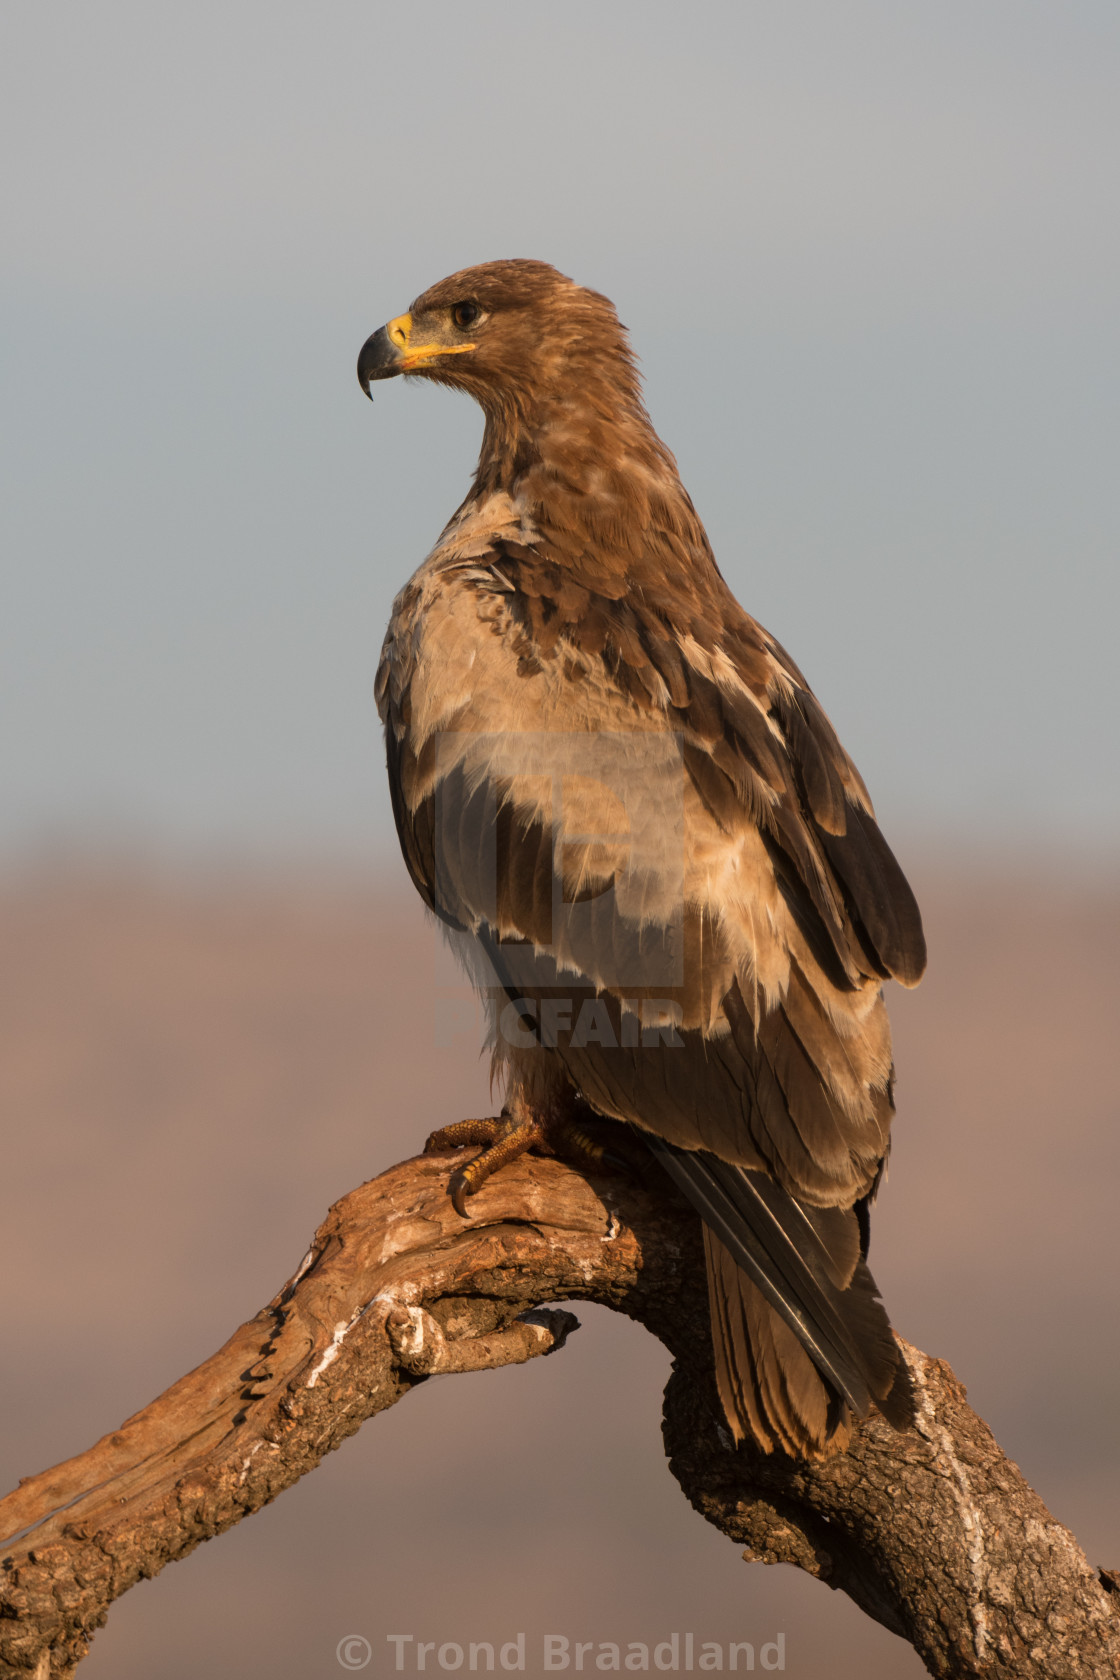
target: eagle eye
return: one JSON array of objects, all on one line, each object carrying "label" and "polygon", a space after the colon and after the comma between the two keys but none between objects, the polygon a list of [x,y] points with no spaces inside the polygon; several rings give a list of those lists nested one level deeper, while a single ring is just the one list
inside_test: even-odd
[{"label": "eagle eye", "polygon": [[461,330],[466,331],[476,324],[480,317],[482,312],[476,302],[472,300],[466,300],[456,304],[452,310],[452,318],[456,327]]}]

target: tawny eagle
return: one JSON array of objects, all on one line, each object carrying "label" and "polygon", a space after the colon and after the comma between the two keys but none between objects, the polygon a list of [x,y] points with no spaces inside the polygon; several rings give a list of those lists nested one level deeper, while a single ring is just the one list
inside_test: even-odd
[{"label": "tawny eagle", "polygon": [[731,1431],[768,1449],[813,1456],[841,1448],[872,1403],[899,1428],[912,1419],[910,1380],[866,1262],[869,1205],[882,1175],[892,1114],[892,1053],[882,980],[916,984],[926,963],[920,916],[912,892],[877,826],[866,788],[796,664],[731,596],[671,454],[651,427],[627,336],[611,303],[541,262],[509,259],[464,270],[436,284],[364,343],[357,368],[362,386],[404,373],[470,392],[486,415],[480,461],[470,492],[394,605],[376,682],[399,842],[416,889],[458,942],[492,1007],[493,1053],[505,1096],[500,1120],[448,1127],[435,1142],[487,1146],[450,1178],[456,1207],[497,1167],[532,1145],[562,1151],[587,1111],[634,1128],[703,1220],[717,1389]]}]

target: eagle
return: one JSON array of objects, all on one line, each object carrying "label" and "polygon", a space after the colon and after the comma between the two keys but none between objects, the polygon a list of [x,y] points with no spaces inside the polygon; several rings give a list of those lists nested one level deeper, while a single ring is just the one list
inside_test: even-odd
[{"label": "eagle", "polygon": [[869,1208],[884,1173],[894,1106],[892,1049],[882,981],[916,985],[926,964],[920,910],[879,829],[866,787],[796,663],[732,596],[672,456],[649,420],[629,339],[610,300],[539,261],[514,259],[471,266],[437,283],[366,340],[357,361],[361,387],[402,374],[470,393],[486,417],[479,462],[469,493],[394,604],[376,680],[396,827],[408,872],[488,1002],[493,1069],[504,1095],[500,1117],[444,1127],[428,1147],[476,1149],[448,1180],[457,1211],[492,1172],[527,1149],[593,1158],[599,1120],[689,1200],[702,1220],[716,1389],[733,1440],[807,1459],[842,1450],[872,1405],[899,1430],[914,1421],[911,1381],[868,1266]]}]

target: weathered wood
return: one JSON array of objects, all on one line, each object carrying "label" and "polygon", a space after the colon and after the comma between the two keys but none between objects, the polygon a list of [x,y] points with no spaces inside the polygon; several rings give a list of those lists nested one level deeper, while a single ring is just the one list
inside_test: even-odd
[{"label": "weathered wood", "polygon": [[479,1369],[523,1360],[559,1345],[573,1322],[567,1313],[525,1315],[545,1301],[585,1298],[634,1316],[666,1344],[676,1361],[666,1394],[665,1437],[672,1469],[695,1508],[757,1559],[796,1564],[852,1597],[869,1614],[908,1639],[937,1676],[1106,1677],[1120,1672],[1120,1600],[1002,1452],[947,1367],[903,1343],[921,1399],[918,1429],[900,1437],[876,1416],[857,1430],[850,1450],[819,1465],[731,1447],[714,1400],[699,1227],[665,1182],[583,1177],[556,1160],[525,1157],[489,1181],[460,1220],[445,1195],[451,1157],[423,1156],[392,1168],[334,1205],[293,1279],[215,1355],[85,1453],[24,1482],[0,1504],[0,1680],[61,1680],[72,1673],[116,1596],[275,1498],[371,1416],[396,1402],[430,1372]]}]

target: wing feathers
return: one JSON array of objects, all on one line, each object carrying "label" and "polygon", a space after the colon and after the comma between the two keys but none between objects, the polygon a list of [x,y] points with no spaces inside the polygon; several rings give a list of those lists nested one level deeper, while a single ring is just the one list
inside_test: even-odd
[{"label": "wing feathers", "polygon": [[926,965],[926,948],[920,914],[914,895],[872,816],[860,809],[849,805],[847,830],[841,835],[826,834],[822,840],[831,868],[841,884],[862,938],[876,954],[885,971],[908,987],[918,984]]}]

